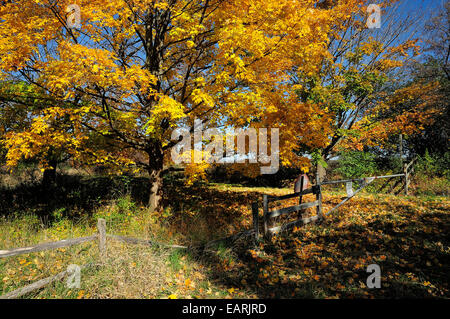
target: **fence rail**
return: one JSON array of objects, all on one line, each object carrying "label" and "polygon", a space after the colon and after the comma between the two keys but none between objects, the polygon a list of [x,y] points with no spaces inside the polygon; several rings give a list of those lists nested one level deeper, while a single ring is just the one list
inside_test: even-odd
[{"label": "fence rail", "polygon": [[302,191],[280,196],[277,196],[267,195],[268,197],[268,202],[273,202],[287,199],[294,198],[300,196],[306,195],[312,193],[317,192],[317,190],[315,190],[316,186],[314,186],[310,188]]},{"label": "fence rail", "polygon": [[[39,244],[33,246],[8,250],[0,250],[0,258],[8,257],[25,254],[71,246],[91,241],[98,239],[101,258],[104,257],[106,248],[105,244],[106,236],[105,230],[106,226],[105,220],[99,219],[97,224],[98,228],[98,234],[90,236],[63,240],[59,241]],[[36,290],[40,289],[52,283],[63,279],[70,274],[68,269],[57,274],[37,281],[33,283],[0,296],[0,299],[14,299]],[[81,268],[82,270],[90,265],[82,265]]]},{"label": "fence rail", "polygon": [[[146,240],[106,234],[106,221],[103,219],[98,219],[97,227],[98,233],[95,235],[70,239],[47,243],[43,243],[32,246],[7,250],[0,250],[0,258],[3,258],[42,251],[56,249],[64,247],[71,246],[91,241],[98,239],[100,257],[100,261],[104,261],[106,254],[106,239],[111,238],[123,241],[128,243],[139,244],[163,245],[167,247],[176,248],[188,248],[183,246],[161,244]],[[61,280],[71,273],[67,269],[57,274],[37,281],[33,283],[0,296],[0,299],[14,299],[36,290],[40,289],[53,282]],[[81,266],[81,270],[91,265],[90,264]]]},{"label": "fence rail", "polygon": [[274,233],[282,231],[287,230],[296,226],[305,225],[312,222],[318,221],[320,218],[320,216],[318,215],[314,215],[316,216],[302,218],[292,222],[287,223],[283,225],[270,228],[267,230],[271,233]]},{"label": "fence rail", "polygon": [[325,181],[321,182],[321,185],[326,185],[343,183],[356,182],[362,182],[366,181],[370,179],[376,179],[389,178],[402,177],[406,175],[404,174],[395,174],[393,175],[386,175],[369,177],[363,178],[353,179],[339,180],[329,181]]},{"label": "fence rail", "polygon": [[[0,299],[14,299],[22,296],[31,292],[42,288],[56,281],[62,280],[66,276],[71,274],[68,269],[67,269],[57,274],[37,281],[33,283],[0,296]],[[82,270],[90,266],[90,264],[87,264],[80,267]]]},{"label": "fence rail", "polygon": [[267,219],[272,218],[274,218],[283,215],[288,214],[302,210],[312,207],[318,206],[320,202],[316,200],[316,201],[305,203],[298,205],[287,207],[280,209],[275,210],[267,213],[266,217]]},{"label": "fence rail", "polygon": [[22,248],[17,248],[9,250],[0,250],[0,258],[3,258],[22,254],[29,253],[38,252],[48,250],[56,249],[69,246],[75,245],[94,240],[99,236],[93,235],[91,236],[63,240],[55,242],[44,243]]}]

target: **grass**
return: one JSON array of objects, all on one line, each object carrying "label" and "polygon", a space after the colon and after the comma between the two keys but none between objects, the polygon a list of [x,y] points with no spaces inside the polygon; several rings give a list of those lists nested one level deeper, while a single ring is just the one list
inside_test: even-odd
[{"label": "grass", "polygon": [[[450,218],[448,197],[430,195],[406,197],[362,192],[320,224],[306,226],[289,233],[280,234],[265,242],[241,241],[232,246],[218,245],[215,253],[198,254],[186,251],[125,244],[109,239],[106,260],[100,262],[97,244],[93,242],[67,248],[0,259],[0,295],[66,269],[69,264],[93,264],[82,272],[81,289],[68,289],[64,282],[55,283],[23,298],[392,298],[413,297],[448,298],[448,259],[450,251],[448,236]],[[95,194],[108,179],[86,178],[65,185],[65,193],[57,193],[68,202],[50,201],[46,204],[35,198],[3,207],[4,216],[0,219],[0,248],[22,247],[37,243],[95,234],[97,218],[106,218],[108,233],[149,239],[174,244],[191,245],[226,236],[252,226],[250,203],[261,198],[261,194],[281,195],[291,193],[291,188],[245,187],[239,185],[213,184],[188,188],[179,183],[167,184],[164,212],[152,213],[144,206],[136,188],[142,187],[142,180],[126,181],[126,188],[114,188],[114,194]],[[382,289],[368,289],[365,284],[368,275],[366,267],[374,263],[381,266]],[[324,190],[324,212],[337,204],[344,196],[343,189]],[[90,205],[81,205],[89,185],[91,186]],[[278,205],[294,204],[296,198]],[[310,201],[313,197],[304,195],[304,201]],[[12,199],[9,192],[0,196]],[[123,185],[116,179],[113,185]],[[31,191],[22,189],[22,194]]]}]

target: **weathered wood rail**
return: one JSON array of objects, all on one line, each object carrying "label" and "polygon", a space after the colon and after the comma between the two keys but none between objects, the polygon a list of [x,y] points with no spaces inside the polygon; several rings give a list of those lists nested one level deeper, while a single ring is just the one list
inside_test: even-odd
[{"label": "weathered wood rail", "polygon": [[[64,240],[53,242],[39,244],[32,246],[7,250],[0,250],[0,258],[4,258],[8,257],[54,249],[76,245],[98,239],[101,259],[103,259],[106,253],[106,221],[103,219],[99,219],[97,225],[98,233],[95,235]],[[53,282],[61,280],[71,273],[68,269],[57,274],[37,281],[24,287],[22,287],[0,296],[0,299],[12,299],[17,298],[36,290],[40,289]],[[85,268],[89,265],[83,265],[81,269]]]},{"label": "weathered wood rail", "polygon": [[330,181],[325,181],[321,182],[321,185],[326,185],[343,183],[356,182],[362,182],[370,180],[372,181],[378,179],[389,178],[402,177],[405,175],[403,174],[396,174],[392,175],[386,175],[369,177],[353,179],[338,180]]},{"label": "weathered wood rail", "polygon": [[[106,247],[108,238],[129,244],[140,245],[153,246],[174,249],[184,249],[195,250],[200,249],[206,252],[211,252],[210,247],[219,242],[232,242],[242,237],[253,236],[254,229],[243,231],[228,237],[211,241],[203,245],[195,246],[187,246],[166,244],[150,240],[110,234],[106,234],[106,221],[103,219],[99,219],[97,225],[98,233],[95,235],[63,240],[55,242],[43,243],[32,246],[7,250],[0,250],[0,258],[4,258],[14,256],[71,246],[91,241],[98,240],[100,261],[104,261],[106,256]],[[17,289],[0,296],[0,299],[12,299],[20,297],[31,292],[42,288],[56,281],[63,280],[66,276],[70,274],[69,270],[65,270],[57,274],[37,281],[33,283]],[[88,264],[80,267],[82,269],[88,268],[92,264]]]},{"label": "weathered wood rail", "polygon": [[0,258],[3,258],[22,254],[29,253],[37,252],[61,248],[79,244],[97,239],[98,235],[93,235],[91,236],[83,237],[71,239],[63,240],[55,242],[44,243],[22,248],[17,248],[9,250],[0,250]]},{"label": "weathered wood rail", "polygon": [[[60,281],[72,273],[67,269],[57,274],[37,281],[33,283],[0,296],[0,299],[13,299],[18,298],[31,292],[42,288],[56,281]],[[87,264],[80,267],[80,269],[84,269],[92,265],[91,264]]]},{"label": "weathered wood rail", "polygon": [[[315,185],[310,188],[290,194],[279,196],[263,195],[262,208],[263,206],[263,218],[262,218],[264,233],[264,237],[269,237],[273,234],[293,227],[299,225],[307,224],[311,222],[314,222],[323,218],[322,209],[321,185]],[[297,212],[301,212],[308,208],[311,208],[316,207],[317,215],[310,217],[303,217],[291,222],[282,225],[268,228],[270,220],[278,216],[287,215]],[[299,204],[269,211],[269,203],[294,198],[299,197]],[[253,225],[257,239],[260,237],[259,224],[259,202],[252,203]],[[303,196],[309,194],[316,194],[316,200],[311,202],[301,203]]]},{"label": "weathered wood rail", "polygon": [[[170,245],[159,243],[153,241],[122,236],[114,235],[110,235],[106,233],[106,221],[103,219],[98,219],[97,227],[98,233],[95,235],[64,240],[53,242],[39,244],[32,246],[7,250],[0,250],[0,258],[4,258],[8,257],[54,249],[71,246],[91,241],[98,240],[99,253],[101,261],[104,261],[106,256],[106,248],[107,238],[113,239],[132,244],[139,244],[172,248],[186,249],[189,247],[177,245]],[[31,292],[42,288],[56,281],[63,280],[66,276],[70,274],[69,270],[65,270],[57,274],[37,281],[33,283],[0,296],[0,299],[12,299],[20,297]],[[80,268],[83,269],[91,265],[82,265]]]}]

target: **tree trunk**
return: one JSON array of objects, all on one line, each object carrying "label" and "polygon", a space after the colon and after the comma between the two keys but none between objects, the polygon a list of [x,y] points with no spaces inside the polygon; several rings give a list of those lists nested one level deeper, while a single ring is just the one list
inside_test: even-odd
[{"label": "tree trunk", "polygon": [[149,172],[150,178],[150,190],[149,203],[149,207],[151,211],[157,211],[161,209],[160,205],[161,205],[162,192],[163,190],[162,185],[163,187],[162,178],[162,169],[160,170],[154,170]]},{"label": "tree trunk", "polygon": [[149,159],[149,171],[148,169],[150,180],[150,188],[149,203],[149,207],[151,211],[157,211],[161,209],[161,203],[163,188],[163,180],[162,175],[164,154],[161,146],[159,143],[155,143],[152,148],[148,151]]},{"label": "tree trunk", "polygon": [[56,183],[56,170],[57,162],[55,161],[51,161],[49,162],[50,168],[45,169],[43,173],[42,186],[46,189],[50,188],[52,186]]},{"label": "tree trunk", "polygon": [[321,162],[325,162],[326,164],[326,157],[322,155],[321,160],[317,162],[314,168],[314,172],[315,182],[317,185],[319,181],[324,181],[326,177],[326,169],[321,163]]}]

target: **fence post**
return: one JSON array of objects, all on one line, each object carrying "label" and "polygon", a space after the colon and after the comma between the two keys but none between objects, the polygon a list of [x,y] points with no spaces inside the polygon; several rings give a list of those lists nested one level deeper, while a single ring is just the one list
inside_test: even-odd
[{"label": "fence post", "polygon": [[407,166],[406,162],[403,166],[403,172],[405,176],[405,180],[404,189],[405,195],[408,196],[409,179]]},{"label": "fence post", "polygon": [[318,170],[316,173],[316,198],[318,202],[317,209],[317,216],[320,218],[318,219],[323,219],[322,206],[322,198],[320,180],[320,176]]},{"label": "fence post", "polygon": [[268,197],[267,195],[263,195],[263,210],[264,228],[264,235],[267,236],[268,234],[268,221],[267,217],[268,211]]},{"label": "fence post", "polygon": [[103,261],[106,255],[106,223],[105,219],[101,219],[101,217],[98,221],[97,226],[98,230],[99,244],[100,257]]},{"label": "fence post", "polygon": [[258,202],[256,202],[252,204],[253,225],[255,231],[255,235],[256,239],[259,239],[260,234],[259,233],[259,225],[258,206]]},{"label": "fence post", "polygon": [[[304,189],[303,190],[304,181],[304,177],[302,174],[300,182],[300,191],[301,193]],[[299,204],[303,203],[302,202],[302,195],[300,195],[299,198]]]}]

